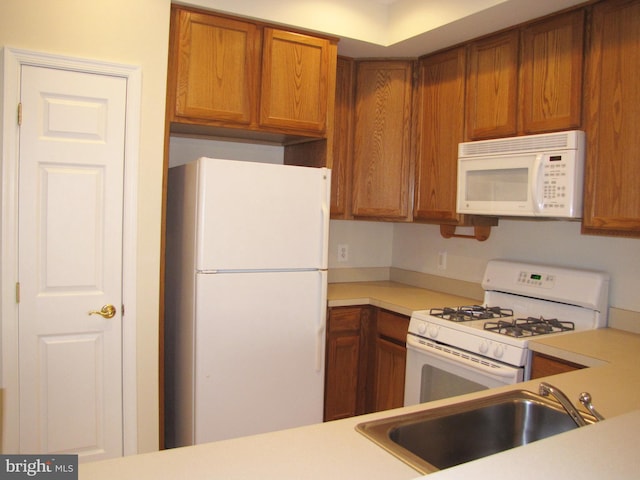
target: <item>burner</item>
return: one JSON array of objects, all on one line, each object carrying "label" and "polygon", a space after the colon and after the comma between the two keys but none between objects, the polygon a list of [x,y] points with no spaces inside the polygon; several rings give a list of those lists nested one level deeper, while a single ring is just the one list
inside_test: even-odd
[{"label": "burner", "polygon": [[516,319],[509,321],[499,320],[495,322],[485,322],[484,329],[504,335],[515,337],[520,337],[541,335],[566,331],[574,330],[575,326],[573,322],[564,321],[560,321],[556,319],[546,319],[542,318],[528,317],[529,318]]},{"label": "burner", "polygon": [[509,309],[505,309],[498,307],[488,307],[477,305],[473,305],[471,306],[463,306],[455,308],[448,307],[442,308],[434,308],[430,310],[430,315],[447,320],[457,322],[464,322],[476,320],[482,320],[500,318],[513,316],[513,311]]}]

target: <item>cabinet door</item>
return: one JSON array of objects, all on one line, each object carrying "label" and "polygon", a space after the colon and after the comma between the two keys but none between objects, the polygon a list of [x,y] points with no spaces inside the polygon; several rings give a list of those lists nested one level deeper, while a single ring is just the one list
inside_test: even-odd
[{"label": "cabinet door", "polygon": [[515,30],[471,43],[469,47],[469,63],[466,98],[467,114],[467,139],[472,140],[484,139],[513,135],[517,134],[518,65],[519,31]]},{"label": "cabinet door", "polygon": [[407,220],[410,214],[411,138],[412,61],[365,61],[357,63],[356,72],[356,111],[354,141],[353,200],[352,211],[354,216],[399,220]]},{"label": "cabinet door", "polygon": [[249,125],[255,117],[259,68],[259,32],[254,24],[183,10],[177,9],[173,11],[175,32],[171,48],[171,56],[175,72],[169,72],[173,77],[168,88],[175,88],[174,121],[196,120],[245,125]]},{"label": "cabinet door", "polygon": [[372,386],[369,411],[380,411],[403,406],[406,362],[406,339],[409,322],[409,317],[380,309],[377,313],[375,344],[375,356]]},{"label": "cabinet door", "polygon": [[376,364],[374,386],[374,396],[373,411],[381,411],[395,408],[402,407],[404,402],[404,392],[406,353],[406,347],[382,338],[378,338],[376,342]]},{"label": "cabinet door", "polygon": [[522,122],[524,133],[530,134],[565,129],[579,128],[581,123],[583,55],[584,10],[577,10],[530,26],[523,31],[523,53],[521,95]]},{"label": "cabinet door", "polygon": [[366,339],[362,332],[368,317],[366,307],[338,307],[329,309],[327,336],[325,387],[324,420],[328,421],[352,416],[364,413],[364,393],[366,377],[366,364],[364,355],[366,350]]},{"label": "cabinet door", "polygon": [[457,221],[456,206],[458,143],[464,141],[464,97],[466,56],[464,47],[456,49],[422,59],[419,65],[419,79],[417,90],[418,126],[417,130],[418,144],[416,171],[415,201],[413,215],[415,220]]},{"label": "cabinet door", "polygon": [[330,44],[328,40],[266,27],[264,31],[260,120],[260,125],[279,129],[321,134],[326,130],[327,117],[330,55]]},{"label": "cabinet door", "polygon": [[640,236],[640,192],[638,181],[640,177],[640,136],[638,132],[640,117],[640,91],[638,77],[640,70],[640,0],[614,0],[593,5],[592,32],[588,56],[586,105],[587,157],[585,176],[585,185],[583,230],[587,233],[607,233]]},{"label": "cabinet door", "polygon": [[355,63],[352,59],[338,57],[336,75],[336,89],[334,115],[333,148],[333,162],[331,184],[331,218],[348,218],[350,214],[350,205],[351,189],[353,122]]}]

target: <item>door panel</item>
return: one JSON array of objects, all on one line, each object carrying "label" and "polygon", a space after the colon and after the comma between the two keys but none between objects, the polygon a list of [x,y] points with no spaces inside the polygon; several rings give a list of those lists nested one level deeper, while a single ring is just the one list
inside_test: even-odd
[{"label": "door panel", "polygon": [[[122,225],[125,113],[127,80],[122,77],[99,75],[23,65],[21,82],[22,124],[20,128],[19,251],[18,265],[20,285],[19,321],[20,451],[24,453],[79,453],[81,461],[96,460],[122,455],[122,315]],[[107,304],[115,305],[117,313],[111,319],[89,314]]]}]

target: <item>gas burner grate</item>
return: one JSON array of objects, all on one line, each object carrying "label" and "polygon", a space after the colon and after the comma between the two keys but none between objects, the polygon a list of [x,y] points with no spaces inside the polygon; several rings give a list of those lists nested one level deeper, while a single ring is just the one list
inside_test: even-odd
[{"label": "gas burner grate", "polygon": [[570,331],[575,329],[575,323],[567,321],[560,321],[557,319],[550,319],[530,317],[526,318],[521,318],[510,321],[500,320],[494,322],[490,321],[484,324],[484,329],[504,335],[515,337],[524,337],[541,335],[566,331]]},{"label": "gas burner grate", "polygon": [[447,320],[457,322],[464,322],[478,320],[488,320],[513,316],[513,310],[499,307],[489,307],[477,305],[473,305],[469,306],[436,308],[430,309],[430,315]]}]

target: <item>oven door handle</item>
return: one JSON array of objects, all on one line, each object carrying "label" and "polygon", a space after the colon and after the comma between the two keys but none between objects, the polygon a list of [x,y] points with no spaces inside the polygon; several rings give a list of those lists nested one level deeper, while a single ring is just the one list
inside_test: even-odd
[{"label": "oven door handle", "polygon": [[[422,354],[435,356],[449,363],[456,364],[462,363],[474,369],[485,372],[495,377],[503,377],[508,378],[514,376],[514,372],[518,367],[500,363],[487,358],[475,355],[471,353],[425,339],[418,339],[412,335],[408,335],[407,340],[407,348]],[[490,366],[495,364],[495,367]]]}]

